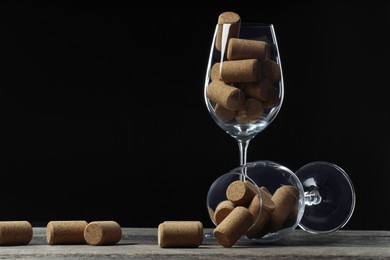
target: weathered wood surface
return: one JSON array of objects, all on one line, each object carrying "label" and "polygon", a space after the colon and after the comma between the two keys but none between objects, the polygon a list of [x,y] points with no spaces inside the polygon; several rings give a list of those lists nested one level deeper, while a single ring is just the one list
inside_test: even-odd
[{"label": "weathered wood surface", "polygon": [[[111,246],[67,245],[48,245],[46,241],[45,228],[33,228],[34,233],[32,241],[26,246],[0,246],[0,259],[107,259],[111,258],[118,259],[237,259],[241,258],[256,259],[289,259],[293,258],[304,259],[316,259],[320,258],[337,259],[390,259],[390,231],[360,231],[340,230],[330,234],[320,235],[311,234],[298,229],[288,236],[277,242],[270,244],[253,243],[242,239],[231,248],[223,248],[212,238],[205,238],[202,245],[197,248],[160,248],[157,243],[157,228],[122,228],[123,235],[118,244]],[[212,229],[205,229],[205,234],[211,234]]]}]

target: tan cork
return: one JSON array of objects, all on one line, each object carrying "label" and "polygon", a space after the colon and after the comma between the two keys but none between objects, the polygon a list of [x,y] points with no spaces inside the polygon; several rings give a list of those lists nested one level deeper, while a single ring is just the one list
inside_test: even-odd
[{"label": "tan cork", "polygon": [[234,210],[235,206],[232,202],[228,200],[224,200],[217,205],[214,215],[214,219],[217,225],[218,225]]},{"label": "tan cork", "polygon": [[272,233],[281,229],[282,229],[283,225],[291,212],[297,204],[298,199],[296,195],[297,194],[297,190],[294,186],[290,185],[283,185],[278,188],[275,192],[272,197],[272,201],[274,202],[275,206],[275,210],[273,211],[271,216],[269,228]]},{"label": "tan cork", "polygon": [[267,100],[261,102],[263,103],[264,108],[270,108],[278,106],[280,103],[279,92],[277,88],[275,87],[273,87],[269,89],[268,97],[269,96]]},{"label": "tan cork", "polygon": [[262,75],[263,77],[268,79],[273,83],[280,80],[281,78],[281,71],[280,66],[276,61],[272,60],[265,60],[264,62],[263,60],[261,64],[262,68]]},{"label": "tan cork", "polygon": [[243,89],[244,92],[246,97],[252,97],[264,102],[272,98],[274,94],[274,92],[273,94],[275,88],[270,80],[266,79],[265,79],[260,80],[260,81],[252,83],[247,83]]},{"label": "tan cork", "polygon": [[236,121],[240,124],[247,124],[257,120],[261,118],[264,112],[264,107],[262,103],[258,100],[254,98],[247,98],[244,103],[239,109],[236,115]]},{"label": "tan cork", "polygon": [[220,77],[220,63],[218,62],[212,65],[210,73],[210,77],[211,81],[218,80],[222,79]]},{"label": "tan cork", "polygon": [[203,230],[203,226],[202,222],[198,221],[165,221],[158,225],[158,245],[162,248],[194,248],[199,246],[202,244],[204,235]]},{"label": "tan cork", "polygon": [[260,192],[260,191],[257,185],[246,179],[245,178],[244,182],[246,186],[252,190],[254,194],[259,194]]},{"label": "tan cork", "polygon": [[236,38],[240,35],[239,34],[241,19],[239,15],[237,13],[229,11],[228,11],[221,13],[218,18],[218,23],[216,39],[215,46],[217,50],[222,51],[223,25],[225,24],[229,24],[229,27],[225,26],[225,29],[228,29],[227,33],[228,34],[224,35],[225,40],[225,43],[224,48],[226,48],[226,46],[230,38]]},{"label": "tan cork", "polygon": [[33,231],[32,226],[28,221],[0,221],[0,246],[26,245],[31,241],[33,235]]},{"label": "tan cork", "polygon": [[238,180],[237,180],[233,182],[227,187],[226,194],[227,199],[232,202],[235,206],[242,206],[246,207],[249,205],[256,193],[250,186],[249,182]]},{"label": "tan cork", "polygon": [[122,230],[120,225],[114,221],[109,220],[105,221],[95,221],[91,222],[85,227],[84,234],[85,241],[90,245],[96,246],[103,245],[113,245],[117,243],[121,240],[122,234]]},{"label": "tan cork", "polygon": [[225,108],[232,111],[236,111],[244,102],[244,94],[242,90],[236,87],[227,84],[219,80],[216,80],[209,83],[206,90],[206,96],[212,101],[219,104]]},{"label": "tan cork", "polygon": [[246,207],[238,206],[214,229],[213,233],[218,243],[224,247],[232,247],[247,231],[253,224],[253,216]]},{"label": "tan cork", "polygon": [[227,60],[222,62],[221,67],[221,80],[226,83],[238,83],[255,82],[259,80],[259,67],[262,65],[258,61],[258,59],[245,59],[243,60]]},{"label": "tan cork", "polygon": [[298,199],[296,204],[291,211],[287,218],[283,224],[283,228],[286,228],[291,227],[295,224],[297,220],[298,210]]},{"label": "tan cork", "polygon": [[47,243],[51,245],[64,244],[85,244],[84,234],[84,230],[87,225],[87,222],[83,220],[68,220],[64,221],[50,221],[47,225],[46,229],[46,233]]},{"label": "tan cork", "polygon": [[227,56],[229,60],[252,59],[258,59],[259,61],[263,61],[270,56],[270,49],[267,42],[258,40],[245,39],[235,38],[231,38],[228,43]]},{"label": "tan cork", "polygon": [[216,116],[221,120],[225,121],[229,121],[235,119],[236,111],[232,111],[223,107],[223,106],[217,103],[214,108]]},{"label": "tan cork", "polygon": [[[254,216],[255,222],[253,226],[247,231],[245,235],[249,238],[257,238],[261,234],[272,213],[275,208],[275,206],[272,200],[272,196],[269,192],[265,187],[260,187],[261,203],[259,199],[259,196],[255,196],[252,201],[248,208],[248,209]],[[257,209],[261,206],[261,210]]]}]

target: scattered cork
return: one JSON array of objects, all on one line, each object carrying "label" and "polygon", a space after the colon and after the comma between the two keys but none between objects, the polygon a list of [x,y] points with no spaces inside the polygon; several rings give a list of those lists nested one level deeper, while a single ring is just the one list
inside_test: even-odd
[{"label": "scattered cork", "polygon": [[247,98],[244,103],[239,109],[236,115],[236,121],[240,124],[247,124],[260,119],[262,116],[264,112],[264,107],[262,103],[258,100],[254,98]]},{"label": "scattered cork", "polygon": [[31,240],[33,235],[33,231],[32,226],[28,221],[0,221],[0,246],[6,246],[25,245],[29,244]]},{"label": "scattered cork", "polygon": [[224,51],[228,42],[230,38],[236,38],[240,35],[239,34],[241,19],[239,15],[237,13],[229,11],[228,11],[221,13],[218,18],[218,26],[216,38],[215,46],[218,51]]},{"label": "scattered cork", "polygon": [[214,219],[217,225],[221,223],[230,213],[234,210],[235,206],[230,200],[224,200],[217,205],[214,215]]},{"label": "scattered cork", "polygon": [[117,222],[108,220],[109,221],[95,221],[91,222],[85,227],[84,234],[85,241],[90,245],[96,246],[103,245],[113,245],[119,242],[122,236],[122,231],[121,227]]},{"label": "scattered cork", "polygon": [[221,67],[221,74],[220,76],[222,81],[226,83],[238,83],[255,82],[259,80],[259,67],[262,65],[258,61],[258,59],[245,59],[243,60],[227,60],[222,62]]},{"label": "scattered cork", "polygon": [[249,182],[238,180],[237,180],[233,182],[227,187],[226,194],[227,199],[232,202],[235,206],[243,206],[245,207],[249,205],[256,193],[250,186]]},{"label": "scattered cork", "polygon": [[214,230],[213,233],[218,243],[224,247],[232,247],[247,231],[253,224],[253,217],[247,208],[241,206],[237,206]]},{"label": "scattered cork", "polygon": [[229,121],[235,119],[236,111],[232,111],[228,109],[227,109],[221,105],[217,103],[215,106],[215,113],[217,117],[221,120],[225,121]]},{"label": "scattered cork", "polygon": [[235,111],[243,104],[244,100],[244,94],[242,90],[233,86],[227,84],[220,80],[216,80],[209,83],[206,91],[206,95],[210,100],[219,104],[228,110]]},{"label": "scattered cork", "polygon": [[46,236],[48,245],[71,244],[85,244],[86,242],[84,238],[84,230],[87,225],[87,222],[83,220],[69,220],[65,221],[51,221],[47,224],[46,231]]},{"label": "scattered cork", "polygon": [[162,248],[194,248],[199,246],[202,244],[204,235],[203,232],[203,226],[202,222],[198,221],[165,221],[158,225],[158,245]]},{"label": "scattered cork", "polygon": [[270,56],[270,49],[268,43],[264,41],[247,39],[231,38],[228,43],[227,57],[229,60],[252,59],[257,59],[262,62],[263,61]]},{"label": "scattered cork", "polygon": [[298,198],[296,194],[299,194],[298,189],[291,185],[283,185],[278,188],[275,192],[272,197],[272,201],[273,201],[275,205],[275,209],[272,213],[270,221],[270,225],[269,228],[271,232],[280,230],[291,212],[296,207]]}]

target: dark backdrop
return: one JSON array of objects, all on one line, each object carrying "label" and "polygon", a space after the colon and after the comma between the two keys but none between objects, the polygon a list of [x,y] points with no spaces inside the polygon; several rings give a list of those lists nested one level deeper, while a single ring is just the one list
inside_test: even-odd
[{"label": "dark backdrop", "polygon": [[212,227],[206,208],[206,194],[213,180],[239,164],[237,142],[217,126],[207,112],[203,97],[204,79],[213,30],[219,14],[225,11],[237,11],[244,22],[265,22],[274,24],[280,48],[286,91],[282,109],[272,124],[251,141],[248,152],[248,161],[264,159],[276,161],[295,171],[305,164],[317,160],[329,161],[341,166],[349,175],[355,186],[357,198],[355,213],[344,229],[386,229],[390,228],[387,208],[389,179],[390,144],[388,83],[390,54],[389,47],[390,5],[386,3],[313,1],[299,2],[258,1],[255,5],[240,1],[214,1],[210,3],[184,2],[177,4],[135,6],[114,1],[94,2],[79,1],[75,3],[64,1],[31,2],[11,1],[0,4],[0,73],[1,157],[0,220],[30,220],[36,227],[57,219],[116,220],[123,226],[155,227],[164,220],[201,220],[207,226]]}]

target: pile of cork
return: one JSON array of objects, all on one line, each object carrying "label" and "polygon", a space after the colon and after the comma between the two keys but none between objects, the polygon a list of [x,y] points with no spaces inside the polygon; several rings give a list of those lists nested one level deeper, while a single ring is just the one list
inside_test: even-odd
[{"label": "pile of cork", "polygon": [[294,225],[297,218],[299,195],[298,189],[291,185],[281,185],[272,195],[265,186],[259,188],[254,184],[246,180],[236,180],[229,185],[226,190],[226,200],[220,202],[215,209],[213,216],[213,221],[217,225],[213,232],[216,239],[223,247],[231,247],[243,236],[250,238],[260,238],[266,235]]},{"label": "pile of cork", "polygon": [[[271,59],[270,45],[266,41],[251,39],[239,39],[239,32],[241,20],[239,15],[234,12],[223,12],[218,19],[218,31],[216,37],[215,47],[222,57],[227,57],[221,62],[215,62],[211,65],[210,82],[206,89],[206,95],[209,100],[213,102],[216,116],[221,120],[226,121],[236,120],[238,124],[248,124],[254,121],[261,119],[264,115],[265,110],[276,106],[280,103],[278,87],[274,87],[281,78],[281,70],[279,65],[276,61]],[[229,25],[228,35],[222,36],[223,28],[224,25]]]},{"label": "pile of cork", "polygon": [[[86,244],[95,246],[104,245],[113,245],[119,242],[122,236],[122,231],[121,227],[117,222],[109,220],[105,221],[96,221],[88,222],[84,220],[58,220],[48,222],[46,229],[46,237],[48,245],[57,245]],[[33,229],[31,223],[22,219],[21,221],[0,221],[0,246],[6,246],[25,245],[29,244],[33,237]]]}]

